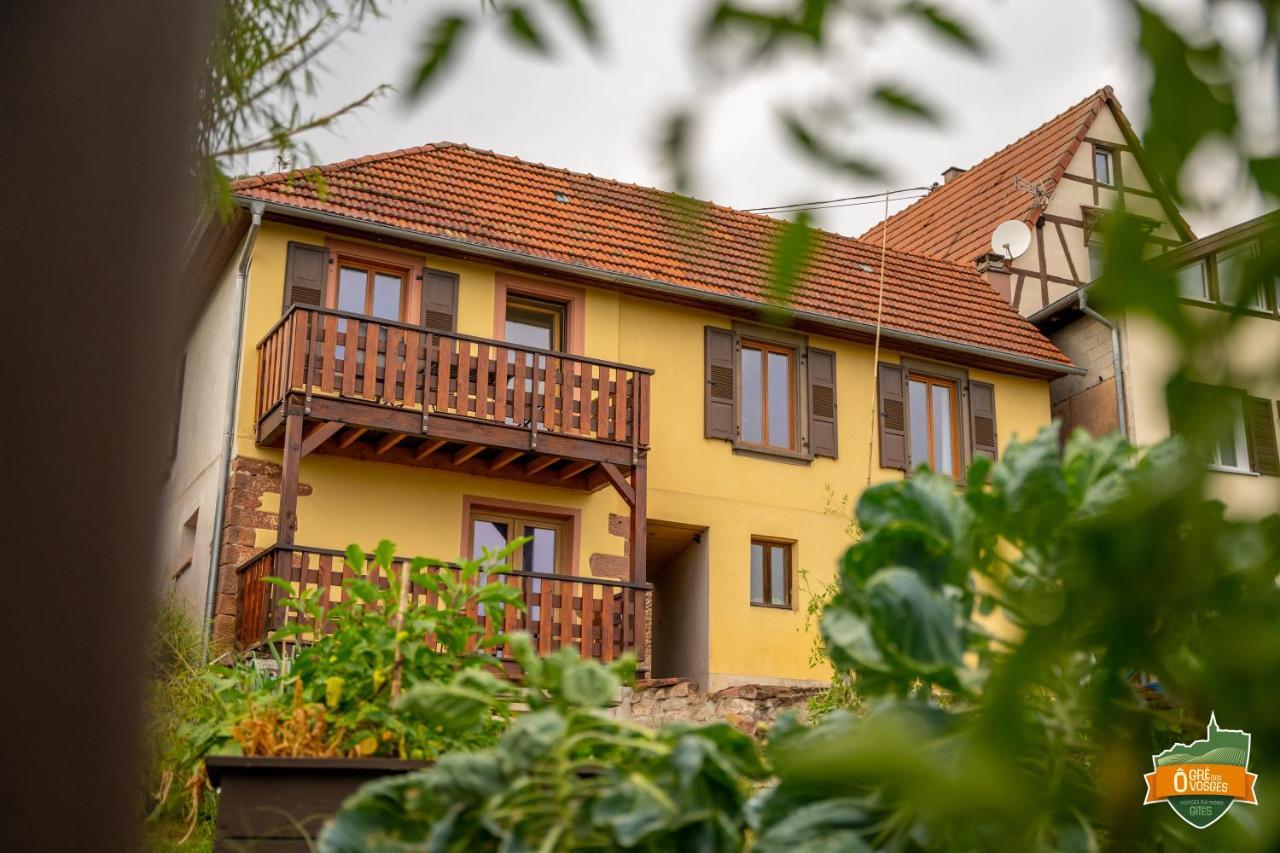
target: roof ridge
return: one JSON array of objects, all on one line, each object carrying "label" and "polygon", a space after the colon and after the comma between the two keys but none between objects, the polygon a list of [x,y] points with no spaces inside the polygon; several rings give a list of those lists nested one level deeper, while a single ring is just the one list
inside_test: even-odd
[{"label": "roof ridge", "polygon": [[[524,159],[517,156],[471,146],[464,143],[449,143],[448,147],[464,150],[576,177],[586,177],[616,186],[633,188],[668,196],[688,199],[706,207],[738,216],[747,216],[773,226],[787,224],[787,220],[754,211],[735,208],[712,201],[659,188],[595,175]],[[886,247],[887,254],[923,261],[938,267],[955,269],[976,275],[976,271],[969,265],[906,251],[892,247]],[[850,235],[814,226],[813,231],[821,235],[841,241],[847,241],[878,253],[880,249],[879,244]]]},{"label": "roof ridge", "polygon": [[397,149],[324,164],[315,164],[287,171],[247,176],[233,179],[231,183],[232,190],[253,188],[315,174],[323,174],[360,165],[377,162],[453,147],[469,147],[463,144],[446,141],[440,141],[407,148]]},{"label": "roof ridge", "polygon": [[[1096,100],[1090,118],[1096,118],[1099,108],[1108,101],[1115,99],[1113,87],[1105,85],[1086,96],[1008,144],[969,167],[961,174],[951,181],[938,185],[936,189],[877,223],[860,236],[860,240],[884,223],[891,221],[950,187],[964,186],[967,177],[976,173],[985,165],[1025,142],[1048,127],[1084,106],[1091,100]],[[1055,176],[1055,184],[1060,177],[1056,167],[1050,174]],[[1082,136],[1070,147],[1072,156]]]}]

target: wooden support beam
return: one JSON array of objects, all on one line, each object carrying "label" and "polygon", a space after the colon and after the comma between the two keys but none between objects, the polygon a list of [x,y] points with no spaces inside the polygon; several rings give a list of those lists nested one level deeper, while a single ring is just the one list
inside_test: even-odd
[{"label": "wooden support beam", "polygon": [[391,433],[382,439],[376,446],[375,451],[376,455],[383,455],[406,437],[404,433]]},{"label": "wooden support beam", "polygon": [[413,458],[418,461],[424,460],[442,447],[448,442],[444,439],[427,439],[418,449],[414,454]]},{"label": "wooden support beam", "polygon": [[583,473],[597,464],[589,459],[568,464],[565,468],[558,472],[558,480],[562,482],[570,479]]},{"label": "wooden support beam", "polygon": [[496,472],[510,464],[525,454],[525,451],[514,449],[510,449],[502,452],[499,456],[495,458],[489,468],[490,472]]},{"label": "wooden support beam", "polygon": [[462,464],[486,449],[487,446],[483,444],[468,444],[453,455],[452,461],[455,466]]},{"label": "wooden support beam", "polygon": [[600,465],[601,471],[622,497],[629,507],[635,507],[635,491],[614,464],[605,462]]},{"label": "wooden support beam", "polygon": [[544,455],[535,458],[525,466],[524,470],[525,474],[530,475],[536,474],[549,467],[559,461],[560,457],[552,455]]},{"label": "wooden support beam", "polygon": [[305,457],[318,448],[343,428],[344,424],[337,422],[323,422],[312,429],[303,440],[301,447],[301,456]]},{"label": "wooden support beam", "polygon": [[297,503],[303,427],[304,416],[299,413],[292,413],[286,416],[282,465],[281,488],[277,542],[283,545],[293,544],[297,525]]},{"label": "wooden support beam", "polygon": [[647,471],[643,456],[631,472],[631,483],[635,499],[631,509],[629,530],[630,538],[631,580],[636,583],[646,583],[647,539]]},{"label": "wooden support beam", "polygon": [[366,428],[357,426],[352,428],[338,440],[337,445],[338,449],[344,449],[349,447],[362,436],[367,432]]}]

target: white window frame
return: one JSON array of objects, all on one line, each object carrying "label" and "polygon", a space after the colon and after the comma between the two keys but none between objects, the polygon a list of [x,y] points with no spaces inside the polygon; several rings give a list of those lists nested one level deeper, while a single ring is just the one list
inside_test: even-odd
[{"label": "white window frame", "polygon": [[1233,418],[1231,426],[1237,461],[1236,465],[1228,465],[1221,462],[1219,451],[1219,442],[1215,439],[1211,447],[1211,459],[1208,463],[1209,470],[1240,474],[1252,474],[1252,470],[1243,398],[1236,393],[1226,397],[1225,403],[1232,410]]}]

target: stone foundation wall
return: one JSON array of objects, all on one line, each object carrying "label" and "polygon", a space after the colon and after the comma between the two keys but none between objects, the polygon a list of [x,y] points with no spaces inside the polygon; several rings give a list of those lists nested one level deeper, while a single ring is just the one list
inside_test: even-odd
[{"label": "stone foundation wall", "polygon": [[[263,460],[238,457],[233,460],[227,491],[218,570],[217,598],[212,633],[215,642],[229,646],[234,644],[235,617],[238,604],[238,581],[235,570],[252,556],[276,541],[278,527],[281,465]],[[304,483],[299,483],[299,496],[310,495],[311,487]]]},{"label": "stone foundation wall", "polygon": [[705,723],[720,720],[727,720],[744,732],[753,733],[759,723],[772,724],[783,712],[794,711],[803,719],[807,718],[807,703],[810,698],[826,689],[822,686],[785,686],[743,685],[730,687],[709,693],[702,692],[694,681],[686,679],[658,679],[638,682],[635,688],[624,690],[617,711],[619,716],[652,728],[673,722]]}]

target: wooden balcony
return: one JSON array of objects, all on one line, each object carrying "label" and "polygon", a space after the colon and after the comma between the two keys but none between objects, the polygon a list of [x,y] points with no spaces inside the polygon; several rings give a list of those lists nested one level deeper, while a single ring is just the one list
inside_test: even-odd
[{"label": "wooden balcony", "polygon": [[[644,663],[644,595],[650,588],[647,584],[576,576],[506,571],[493,573],[492,578],[520,589],[526,605],[524,612],[512,608],[494,609],[484,613],[468,612],[484,626],[486,636],[521,631],[532,635],[540,653],[545,654],[572,646],[581,656],[609,662],[628,651],[636,652],[642,671],[647,669]],[[288,596],[277,586],[261,582],[264,577],[273,576],[289,580],[300,593],[320,588],[331,590],[320,598],[325,609],[347,595],[341,580],[350,574],[342,551],[275,544],[237,569],[240,601],[236,636],[242,649],[263,645],[271,631],[298,617],[282,603]],[[410,592],[417,603],[435,604],[435,593],[413,585]],[[385,587],[389,579],[374,565],[370,578]],[[393,561],[394,571],[405,565],[403,558]],[[494,653],[501,658],[503,651],[498,645]],[[456,571],[448,568],[428,571]]]},{"label": "wooden balcony", "polygon": [[258,443],[270,446],[283,444],[290,413],[303,416],[302,455],[317,452],[515,479],[590,491],[623,480],[649,447],[650,369],[464,335],[434,332],[418,327],[332,310],[293,306],[258,345],[256,410]]}]

